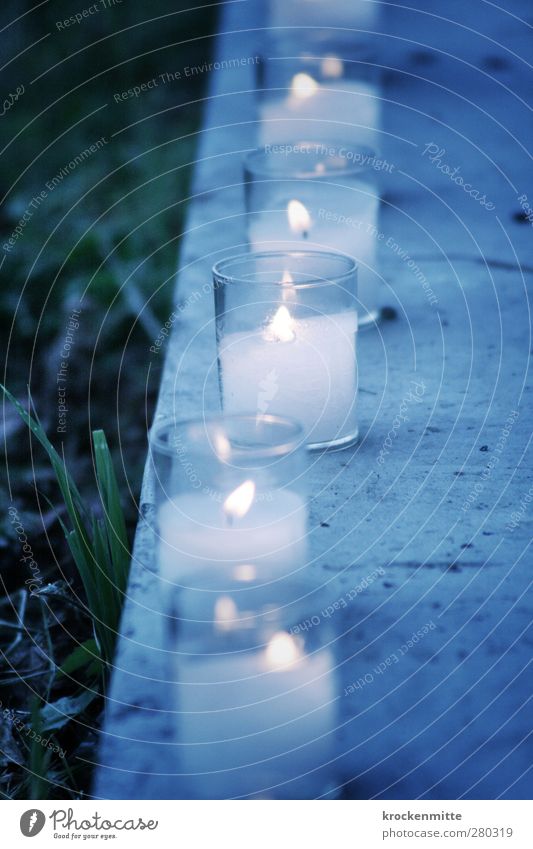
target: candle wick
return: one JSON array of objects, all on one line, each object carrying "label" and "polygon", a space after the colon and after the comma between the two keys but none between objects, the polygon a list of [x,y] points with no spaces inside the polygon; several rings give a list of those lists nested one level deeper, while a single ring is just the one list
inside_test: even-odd
[{"label": "candle wick", "polygon": [[226,513],[226,523],[228,527],[232,527],[233,525],[233,515],[232,517],[231,513]]},{"label": "candle wick", "polygon": [[303,230],[302,235],[303,239],[306,240],[307,240],[308,236],[308,232],[307,230]]}]

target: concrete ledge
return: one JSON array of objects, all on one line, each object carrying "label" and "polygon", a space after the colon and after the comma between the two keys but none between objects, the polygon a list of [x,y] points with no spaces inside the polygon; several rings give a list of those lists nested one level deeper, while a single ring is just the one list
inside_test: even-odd
[{"label": "concrete ledge", "polygon": [[[523,50],[525,26],[507,12],[521,13],[520,3],[512,1],[504,12],[477,2],[446,9],[477,32],[442,23],[440,3],[418,3],[424,14],[408,12],[414,28],[391,6],[385,26],[388,70],[384,92],[382,149],[395,167],[383,187],[381,263],[396,316],[374,332],[360,333],[360,445],[314,459],[311,473],[313,569],[332,595],[339,598],[380,569],[384,571],[331,619],[341,680],[337,712],[345,755],[332,776],[350,798],[530,798],[530,754],[526,739],[531,730],[530,689],[523,674],[532,654],[529,550],[533,507],[523,509],[516,527],[509,529],[531,484],[525,463],[532,431],[526,401],[532,385],[527,373],[530,351],[529,290],[533,268],[530,224],[516,220],[518,198],[531,184],[532,165],[522,146],[531,135],[533,120],[519,98],[526,72],[515,54]],[[178,409],[181,417],[218,407],[212,297],[208,291],[211,264],[223,253],[245,248],[241,159],[257,143],[253,64],[213,73],[177,287],[178,318],[167,346],[157,417]],[[136,538],[129,591],[102,735],[94,793],[99,798],[180,798],[184,791],[176,771],[174,722],[165,691],[165,649],[154,548],[149,528],[141,517]],[[218,45],[219,58],[256,54],[262,35],[254,1],[225,5]],[[493,212],[482,207],[422,152],[430,142],[446,150],[441,159],[494,202]],[[400,406],[416,384],[424,389],[408,402],[407,420],[396,426]],[[142,513],[150,511],[151,482],[147,471],[141,497]],[[434,626],[402,654],[401,648],[428,622]],[[433,49],[459,58],[437,55],[433,65],[419,59]],[[437,299],[431,304],[422,277]],[[389,659],[386,675],[375,671]]]}]

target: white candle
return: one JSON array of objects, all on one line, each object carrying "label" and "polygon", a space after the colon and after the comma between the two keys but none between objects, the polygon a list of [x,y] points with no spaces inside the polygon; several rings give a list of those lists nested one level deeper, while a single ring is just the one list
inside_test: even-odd
[{"label": "white candle", "polygon": [[355,310],[341,313],[310,315],[304,318],[294,318],[291,312],[291,290],[288,286],[284,293],[288,302],[275,310],[268,323],[261,331],[229,333],[218,342],[224,410],[229,413],[257,410],[262,413],[274,414],[292,417],[302,423],[309,444],[320,444],[342,438],[347,434],[356,435],[356,393],[357,389],[356,348],[357,315]]},{"label": "white candle", "polygon": [[246,481],[222,502],[206,492],[198,491],[176,496],[162,505],[158,513],[160,574],[167,582],[195,587],[210,583],[214,587],[230,589],[236,583],[256,580],[261,583],[275,580],[299,569],[306,561],[306,505],[304,499],[294,491],[276,488],[263,493],[255,493],[252,481]]},{"label": "white candle", "polygon": [[[281,181],[279,192],[270,191],[268,202],[272,208],[249,215],[248,238],[252,251],[301,249],[310,250],[330,250],[342,252],[354,258],[358,266],[358,299],[361,305],[359,324],[365,323],[371,315],[375,315],[384,304],[383,285],[377,272],[376,250],[378,233],[377,222],[379,199],[368,190],[368,194],[345,187],[302,182],[300,200],[288,198],[287,192],[296,192],[295,181],[288,190]],[[290,211],[296,209],[299,219],[294,212],[291,219]],[[313,206],[309,200],[313,196]],[[305,195],[305,204],[301,200]]]},{"label": "white candle", "polygon": [[178,684],[176,688],[179,732],[179,768],[188,797],[213,799],[252,795],[261,798],[313,798],[324,791],[328,772],[327,762],[332,758],[335,692],[330,651],[322,649],[311,655],[305,655],[298,640],[285,631],[272,635],[264,648],[253,651],[232,651],[218,654],[182,655],[177,664]]},{"label": "white candle", "polygon": [[351,81],[341,78],[332,81],[318,83],[312,76],[305,73],[298,73],[292,79],[290,92],[286,96],[276,97],[265,101],[260,108],[260,127],[259,132],[261,145],[274,144],[300,139],[330,138],[350,145],[356,137],[359,144],[374,144],[380,121],[379,87],[366,81]]}]

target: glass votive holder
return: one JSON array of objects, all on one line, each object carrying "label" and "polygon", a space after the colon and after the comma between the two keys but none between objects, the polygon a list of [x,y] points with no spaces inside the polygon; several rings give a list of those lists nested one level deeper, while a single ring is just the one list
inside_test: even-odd
[{"label": "glass votive holder", "polygon": [[175,694],[177,737],[176,770],[183,778],[182,799],[311,799],[322,797],[339,784],[337,743],[335,736],[337,723],[338,686],[333,653],[330,646],[318,644],[314,634],[299,635],[285,629],[277,629],[264,638],[245,622],[238,631],[234,619],[228,618],[226,631],[213,636],[210,641],[183,643],[176,659],[176,679]]},{"label": "glass votive holder", "polygon": [[194,603],[211,606],[215,596],[207,598],[205,592],[230,595],[235,589],[268,585],[305,567],[307,546],[307,506],[302,490],[302,475],[304,471],[303,433],[299,424],[279,417],[254,415],[220,416],[184,422],[166,418],[152,427],[149,444],[154,474],[159,571],[163,581],[182,589],[201,590]]},{"label": "glass votive holder", "polygon": [[289,45],[281,43],[274,49],[267,48],[256,67],[258,79],[259,144],[263,145],[298,138],[316,140],[328,137],[349,143],[355,138],[370,146],[375,145],[381,122],[381,90],[380,71],[372,56],[365,51],[355,51],[346,59],[339,50],[327,52],[327,46],[311,53],[297,52]]},{"label": "glass votive holder", "polygon": [[295,141],[268,145],[247,155],[244,162],[244,171],[248,237],[251,249],[255,251],[293,249],[337,251],[354,257],[358,267],[359,328],[376,322],[385,303],[385,288],[377,267],[378,217],[380,198],[379,172],[390,166],[370,148],[330,141]]},{"label": "glass votive holder", "polygon": [[357,373],[356,350],[357,322],[357,269],[353,259],[340,253],[290,250],[252,253],[226,258],[215,264],[213,271],[220,389],[223,410],[229,414],[254,409],[260,414],[287,416],[301,422],[308,448],[322,449],[349,445],[357,440]]}]

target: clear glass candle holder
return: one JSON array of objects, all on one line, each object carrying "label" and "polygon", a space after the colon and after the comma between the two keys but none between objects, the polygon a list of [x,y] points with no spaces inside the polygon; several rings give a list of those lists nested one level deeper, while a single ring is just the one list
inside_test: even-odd
[{"label": "clear glass candle holder", "polygon": [[244,162],[244,170],[248,239],[252,250],[311,249],[339,251],[353,257],[358,267],[359,327],[371,325],[378,319],[386,300],[383,282],[377,266],[378,218],[380,198],[380,175],[389,165],[371,148],[325,140],[320,141],[297,141],[268,145],[247,155]]},{"label": "clear glass candle holder", "polygon": [[322,449],[349,445],[357,440],[357,372],[356,347],[358,306],[356,265],[352,258],[339,253],[314,251],[266,251],[227,258],[217,263],[213,270],[220,387],[223,410],[231,414],[254,409],[260,414],[287,416],[300,422],[309,449]]},{"label": "clear glass candle holder", "polygon": [[295,51],[294,45],[282,41],[266,48],[256,67],[258,95],[259,145],[289,141],[296,138],[318,140],[328,137],[350,144],[355,138],[366,144],[375,147],[381,124],[381,73],[371,52],[361,47],[348,46],[318,45],[308,52]]},{"label": "clear glass candle holder", "polygon": [[209,604],[211,600],[200,598],[203,591],[230,595],[235,590],[267,585],[301,570],[306,564],[307,506],[303,491],[302,474],[304,470],[302,449],[303,431],[297,423],[279,417],[254,415],[218,416],[187,422],[164,420],[153,426],[149,442],[154,472],[160,573],[163,581],[179,588],[201,591],[196,601]]},{"label": "clear glass candle holder", "polygon": [[246,623],[238,630],[230,630],[233,622],[230,617],[227,630],[202,643],[186,642],[176,659],[176,721],[178,733],[176,752],[176,772],[181,775],[183,783],[179,799],[322,799],[343,781],[337,771],[336,708],[339,698],[335,659],[330,645],[319,645],[312,634],[296,635],[285,629],[277,629],[265,638]]},{"label": "clear glass candle holder", "polygon": [[210,799],[243,798],[313,798],[327,791],[334,748],[336,686],[333,655],[316,627],[309,635],[298,624],[309,620],[307,568],[307,508],[303,488],[305,465],[301,426],[284,418],[254,414],[239,416],[219,416],[191,422],[160,421],[151,429],[150,446],[154,479],[159,568],[164,609],[169,623],[167,649],[171,716],[175,717],[176,773],[183,777],[180,798]]}]

